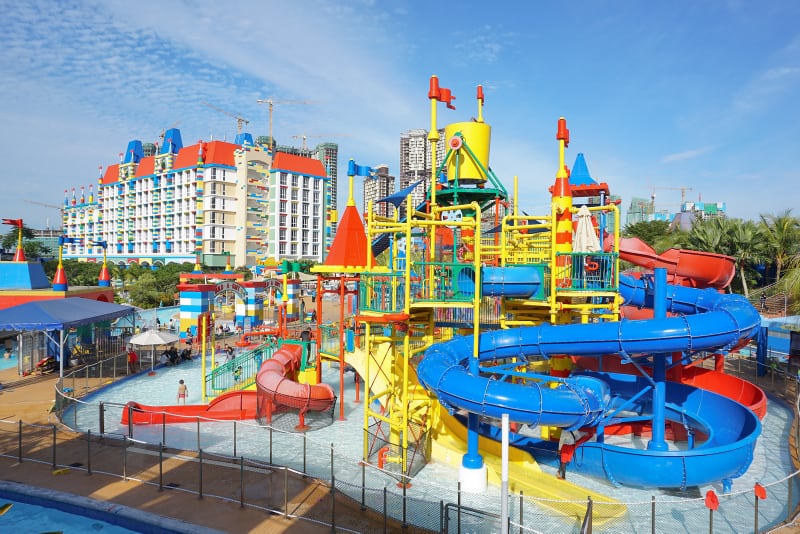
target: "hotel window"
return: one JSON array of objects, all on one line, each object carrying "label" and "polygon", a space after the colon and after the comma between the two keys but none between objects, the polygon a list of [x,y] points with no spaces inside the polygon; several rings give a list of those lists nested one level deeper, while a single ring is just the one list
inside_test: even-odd
[{"label": "hotel window", "polygon": [[304,229],[303,231],[302,229],[302,241],[307,243],[309,235],[309,231]]},{"label": "hotel window", "polygon": [[280,216],[280,226],[285,227],[286,227],[287,223],[287,215],[283,214],[281,215]]},{"label": "hotel window", "polygon": [[319,245],[315,244],[313,244],[312,247],[312,255],[314,256],[318,256],[319,254]]},{"label": "hotel window", "polygon": [[292,216],[291,220],[292,222],[291,226],[294,228],[297,228],[298,224],[298,218],[295,214],[295,216]]},{"label": "hotel window", "polygon": [[297,208],[297,204],[295,203],[294,202],[291,206],[291,212],[292,214],[296,214],[298,212]]},{"label": "hotel window", "polygon": [[298,191],[297,189],[293,189],[292,191],[291,198],[293,201],[297,201],[298,199]]},{"label": "hotel window", "polygon": [[292,229],[291,232],[291,241],[297,241],[297,231],[296,229]]},{"label": "hotel window", "polygon": [[302,194],[302,198],[303,202],[308,202],[309,198],[309,193],[307,190],[303,190]]},{"label": "hotel window", "polygon": [[302,216],[302,228],[308,228],[309,221],[309,217],[308,216],[304,216],[303,218]]},{"label": "hotel window", "polygon": [[287,199],[287,189],[285,188],[281,188],[280,191],[280,199],[285,200]]},{"label": "hotel window", "polygon": [[303,187],[304,189],[308,189],[309,185],[309,178],[308,176],[304,176],[303,179]]},{"label": "hotel window", "polygon": [[317,191],[316,190],[313,194],[313,201],[315,205],[318,205],[320,202],[320,193]]},{"label": "hotel window", "polygon": [[308,245],[304,243],[303,245],[302,243],[302,254],[303,256],[307,256],[308,254]]},{"label": "hotel window", "polygon": [[282,213],[286,213],[287,209],[287,201],[283,200],[280,203],[280,212]]},{"label": "hotel window", "polygon": [[297,186],[298,188],[298,177],[295,173],[293,176],[292,174],[292,186],[296,188]]},{"label": "hotel window", "polygon": [[279,240],[281,241],[285,241],[286,239],[286,229],[282,228],[281,228],[279,232]]},{"label": "hotel window", "polygon": [[291,253],[290,251],[291,256],[296,256],[297,254],[297,245],[296,243],[292,243],[291,246]]},{"label": "hotel window", "polygon": [[217,169],[215,168],[211,168],[210,171],[210,179],[212,180],[216,180],[217,176]]},{"label": "hotel window", "polygon": [[287,185],[287,175],[285,172],[281,172],[280,175],[280,185]]},{"label": "hotel window", "polygon": [[286,254],[286,244],[284,243],[280,243],[279,248],[279,255],[281,256],[285,256]]},{"label": "hotel window", "polygon": [[209,193],[212,195],[216,195],[217,193],[217,185],[215,182],[211,182],[210,184]]}]

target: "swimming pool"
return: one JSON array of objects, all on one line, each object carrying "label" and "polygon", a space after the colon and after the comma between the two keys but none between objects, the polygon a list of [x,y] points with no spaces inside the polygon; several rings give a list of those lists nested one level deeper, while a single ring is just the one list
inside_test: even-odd
[{"label": "swimming pool", "polygon": [[4,514],[0,516],[0,531],[24,533],[31,532],[58,532],[80,534],[87,532],[96,532],[101,534],[166,533],[216,534],[218,531],[147,513],[128,507],[56,491],[32,487],[12,482],[0,481],[0,506],[12,504]]}]

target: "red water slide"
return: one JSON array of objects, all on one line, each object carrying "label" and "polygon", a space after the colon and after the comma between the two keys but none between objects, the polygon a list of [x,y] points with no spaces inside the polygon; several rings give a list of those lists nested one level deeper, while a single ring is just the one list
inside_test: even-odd
[{"label": "red water slide", "polygon": [[194,405],[150,406],[131,401],[127,403],[122,415],[122,424],[127,424],[131,419],[134,424],[155,424],[192,422],[198,417],[217,420],[237,420],[254,419],[258,415],[258,403],[263,400],[265,415],[269,422],[272,414],[277,408],[286,407],[300,409],[302,428],[302,415],[307,411],[324,411],[335,405],[336,397],[332,388],[326,384],[301,384],[292,380],[301,363],[302,353],[302,345],[285,345],[273,354],[272,358],[263,362],[256,378],[257,391],[236,391],[223,394],[208,404]]},{"label": "red water slide", "polygon": [[[620,258],[641,267],[650,270],[660,267],[666,269],[669,283],[699,288],[711,288],[722,290],[729,285],[735,274],[735,259],[728,256],[698,251],[678,249],[669,249],[660,255],[650,246],[637,238],[621,238],[620,243]],[[766,414],[767,402],[763,390],[750,382],[718,371],[691,366],[683,367],[674,367],[667,378],[723,395],[747,406],[761,418]],[[625,365],[615,356],[605,356],[602,361],[603,371],[629,373],[634,372],[632,365]],[[628,319],[644,319],[653,318],[652,310],[629,307],[623,307],[622,316]],[[578,366],[587,369],[597,370],[598,360],[590,358],[572,358]],[[607,240],[607,249],[611,240]]]},{"label": "red water slide", "polygon": [[256,385],[260,396],[273,404],[298,409],[303,413],[308,410],[317,411],[325,411],[334,405],[336,398],[332,388],[327,384],[301,384],[291,379],[300,368],[302,355],[302,346],[298,344],[287,344],[275,352],[271,358],[263,363],[256,377]]},{"label": "red water slide", "polygon": [[132,417],[133,424],[153,424],[194,422],[197,417],[216,420],[241,420],[252,419],[256,418],[257,400],[257,391],[235,391],[226,393],[212,400],[209,404],[187,405],[150,406],[131,401],[127,403],[122,415],[122,424],[127,424]]}]

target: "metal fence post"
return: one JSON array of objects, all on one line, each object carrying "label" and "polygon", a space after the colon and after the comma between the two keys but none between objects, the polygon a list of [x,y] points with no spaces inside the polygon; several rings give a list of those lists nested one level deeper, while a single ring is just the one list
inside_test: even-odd
[{"label": "metal fence post", "polygon": [[651,530],[652,534],[656,534],[656,501],[655,496],[651,496]]},{"label": "metal fence post", "polygon": [[99,404],[99,432],[101,436],[101,438],[104,434],[104,403],[101,401]]},{"label": "metal fence post", "polygon": [[240,458],[240,507],[244,509],[245,503],[245,495],[244,472],[244,458],[242,455]]},{"label": "metal fence post", "polygon": [[162,445],[163,447],[166,443],[166,411],[162,411]]},{"label": "metal fence post", "polygon": [[303,433],[303,477],[304,479],[307,472],[307,434]]},{"label": "metal fence post", "polygon": [[127,481],[127,436],[123,436],[123,481]]},{"label": "metal fence post", "polygon": [[335,493],[335,485],[334,462],[334,445],[335,444],[331,443],[331,512],[332,516],[331,519],[332,531],[335,531],[335,506],[336,502]]},{"label": "metal fence post", "polygon": [[53,425],[52,428],[52,467],[55,471],[57,463],[56,458],[57,435],[57,430],[55,425]]},{"label": "metal fence post", "polygon": [[197,431],[197,448],[199,452],[201,450],[200,423],[200,419],[201,418],[197,417],[197,423],[196,421]]},{"label": "metal fence post", "polygon": [[360,507],[361,511],[366,511],[365,498],[365,475],[366,463],[362,461],[361,464],[362,472],[362,476],[361,499],[361,503]]},{"label": "metal fence post", "polygon": [[87,475],[92,475],[91,457],[91,429],[87,429]]},{"label": "metal fence post", "polygon": [[288,516],[289,512],[288,505],[288,466],[284,466],[284,516]]},{"label": "metal fence post", "polygon": [[18,462],[21,463],[23,462],[23,436],[22,438],[23,430],[23,424],[22,420],[19,420],[18,427]]},{"label": "metal fence post", "polygon": [[236,457],[237,455],[237,423],[235,419],[233,422],[233,456]]},{"label": "metal fence post", "polygon": [[[199,449],[199,498],[202,499],[203,497],[203,453],[202,449]],[[198,422],[199,425],[199,419]]]},{"label": "metal fence post", "polygon": [[462,533],[461,532],[461,496],[462,498],[461,491],[461,483],[460,480],[457,484],[457,530],[458,534]]},{"label": "metal fence post", "polygon": [[387,497],[387,489],[384,485],[383,492],[383,506],[384,528],[384,533],[388,533],[388,520]]},{"label": "metal fence post", "polygon": [[163,491],[163,443],[159,443],[159,491]]},{"label": "metal fence post", "polygon": [[520,502],[519,504],[520,508],[519,513],[519,533],[522,534],[523,532],[523,527],[524,505],[524,495],[522,490],[520,490],[519,497]]},{"label": "metal fence post", "polygon": [[269,427],[269,464],[272,465],[273,463],[273,449],[273,429],[271,425]]}]

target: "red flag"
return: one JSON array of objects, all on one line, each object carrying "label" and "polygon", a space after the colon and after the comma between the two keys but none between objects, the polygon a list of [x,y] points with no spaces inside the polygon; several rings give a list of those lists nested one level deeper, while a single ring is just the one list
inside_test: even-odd
[{"label": "red flag", "polygon": [[719,500],[716,494],[713,490],[709,490],[706,494],[705,499],[705,506],[711,510],[716,511],[719,505]]},{"label": "red flag", "polygon": [[456,109],[451,102],[457,98],[451,94],[451,90],[447,88],[439,87],[439,96],[437,99],[438,101],[446,103],[447,107],[454,110]]},{"label": "red flag", "polygon": [[754,492],[757,498],[763,500],[767,498],[767,495],[765,487],[758,483],[756,483],[754,487]]},{"label": "red flag", "polygon": [[456,100],[456,97],[452,95],[451,90],[447,88],[440,88],[437,76],[431,76],[430,81],[428,96],[429,99],[434,99],[441,102],[445,102],[450,109],[456,109],[452,104],[452,100]]},{"label": "red flag", "polygon": [[6,224],[14,226],[18,228],[22,228],[23,226],[23,219],[3,219],[3,223]]}]

